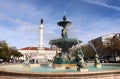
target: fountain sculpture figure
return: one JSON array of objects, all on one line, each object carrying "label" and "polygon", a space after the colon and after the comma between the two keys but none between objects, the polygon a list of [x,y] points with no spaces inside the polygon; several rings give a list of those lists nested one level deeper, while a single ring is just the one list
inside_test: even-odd
[{"label": "fountain sculpture figure", "polygon": [[77,66],[78,66],[77,70],[80,71],[88,71],[86,64],[86,62],[84,60],[84,55],[82,49],[81,51],[81,47],[78,51],[77,49],[77,57],[78,61]]},{"label": "fountain sculpture figure", "polygon": [[102,67],[100,63],[99,57],[97,51],[95,47],[92,43],[92,42],[87,43],[92,47],[95,52],[95,54],[94,65],[95,67],[100,68]]},{"label": "fountain sculpture figure", "polygon": [[25,56],[25,61],[23,62],[23,66],[27,68],[30,68],[30,62],[31,56],[27,54]]}]

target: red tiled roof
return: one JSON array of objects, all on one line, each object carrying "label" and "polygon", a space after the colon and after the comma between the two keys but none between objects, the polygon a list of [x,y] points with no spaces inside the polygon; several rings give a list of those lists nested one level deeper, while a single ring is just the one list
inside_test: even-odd
[{"label": "red tiled roof", "polygon": [[[38,50],[38,47],[23,47],[25,48],[21,48],[20,50]],[[50,48],[44,47],[45,50],[50,50]]]}]

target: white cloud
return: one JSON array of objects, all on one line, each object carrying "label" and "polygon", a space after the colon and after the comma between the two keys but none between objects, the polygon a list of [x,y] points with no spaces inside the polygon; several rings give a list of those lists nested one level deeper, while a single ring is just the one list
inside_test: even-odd
[{"label": "white cloud", "polygon": [[79,17],[77,16],[74,16],[71,18],[73,22],[73,25],[69,27],[68,28],[70,32],[69,31],[69,36],[73,38],[74,37],[82,41],[84,42],[82,43],[86,43],[90,40],[94,39],[98,37],[103,36],[107,34],[115,33],[119,33],[120,31],[119,32],[120,22],[120,18],[103,17],[92,16],[86,15],[85,15],[84,14]]},{"label": "white cloud", "polygon": [[108,3],[104,0],[81,0],[83,1],[94,4],[108,8],[115,10],[120,11],[120,7],[114,5],[106,4]]},{"label": "white cloud", "polygon": [[97,20],[92,23],[86,26],[90,29],[87,30],[83,29],[83,30],[79,32],[79,39],[83,40],[83,42],[86,42],[90,40],[94,39],[98,37],[103,36],[107,34],[115,33],[119,33],[120,22],[119,24],[120,19],[109,19],[111,20],[103,19],[99,19],[101,20]]},{"label": "white cloud", "polygon": [[[1,24],[0,25],[0,30],[1,28],[0,35],[4,35],[4,36],[0,38],[3,40],[5,40],[9,42],[9,44],[14,46],[14,45],[18,47],[19,48],[23,47],[27,45],[28,46],[38,46],[39,44],[39,26],[41,25],[36,25],[29,22],[25,20],[21,20],[19,17],[19,19],[17,18],[13,18],[4,14],[1,13],[0,16],[0,20],[2,21],[4,20],[5,22],[9,22],[13,24],[17,24],[18,25],[14,27],[10,26],[9,25],[9,29],[8,27]],[[56,24],[45,24],[44,37],[45,46],[48,46],[49,40],[53,39],[54,38],[58,37],[58,35],[53,31],[57,29]],[[4,34],[5,32],[5,36]]]},{"label": "white cloud", "polygon": [[[5,41],[9,42],[10,45],[14,45],[20,47],[23,45],[24,46],[26,42],[26,40],[33,42],[32,38],[33,39],[36,39],[37,38],[37,34],[39,29],[36,29],[40,26],[38,25],[37,25],[30,23],[30,22],[19,19],[16,19],[8,16],[1,13],[0,15],[0,19],[1,21],[5,21],[7,25],[7,21],[8,22],[14,25],[14,24],[18,26],[13,26],[15,27],[8,25],[5,26],[4,24],[0,24],[0,28],[1,32],[0,30],[1,40],[7,40]],[[28,45],[30,45],[30,42],[29,43]],[[36,37],[35,35],[36,33]],[[34,43],[31,43],[32,44]]]}]

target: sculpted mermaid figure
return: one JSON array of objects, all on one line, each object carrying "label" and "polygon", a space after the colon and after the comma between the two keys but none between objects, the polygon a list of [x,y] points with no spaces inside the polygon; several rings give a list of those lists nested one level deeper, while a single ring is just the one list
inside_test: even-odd
[{"label": "sculpted mermaid figure", "polygon": [[80,71],[81,68],[86,69],[86,64],[84,60],[84,55],[81,49],[77,50],[77,57],[78,61],[77,66],[78,66],[77,70]]}]

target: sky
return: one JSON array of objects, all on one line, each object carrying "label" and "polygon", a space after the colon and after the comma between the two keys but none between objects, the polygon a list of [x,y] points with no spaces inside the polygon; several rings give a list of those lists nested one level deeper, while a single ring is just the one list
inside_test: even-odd
[{"label": "sky", "polygon": [[9,45],[10,46],[15,46],[19,49],[28,46],[39,46],[39,33],[40,19],[43,18],[44,20],[44,47],[50,47],[49,42],[50,40],[54,39],[61,38],[61,30],[62,28],[57,25],[57,22],[61,21],[64,15],[68,18],[66,19],[72,22],[72,25],[68,27],[67,26],[68,32],[68,37],[71,38],[76,38],[82,41],[83,44],[87,43],[88,41],[96,38],[102,36],[113,33],[120,33],[120,0],[0,0],[0,40],[5,40]]}]

